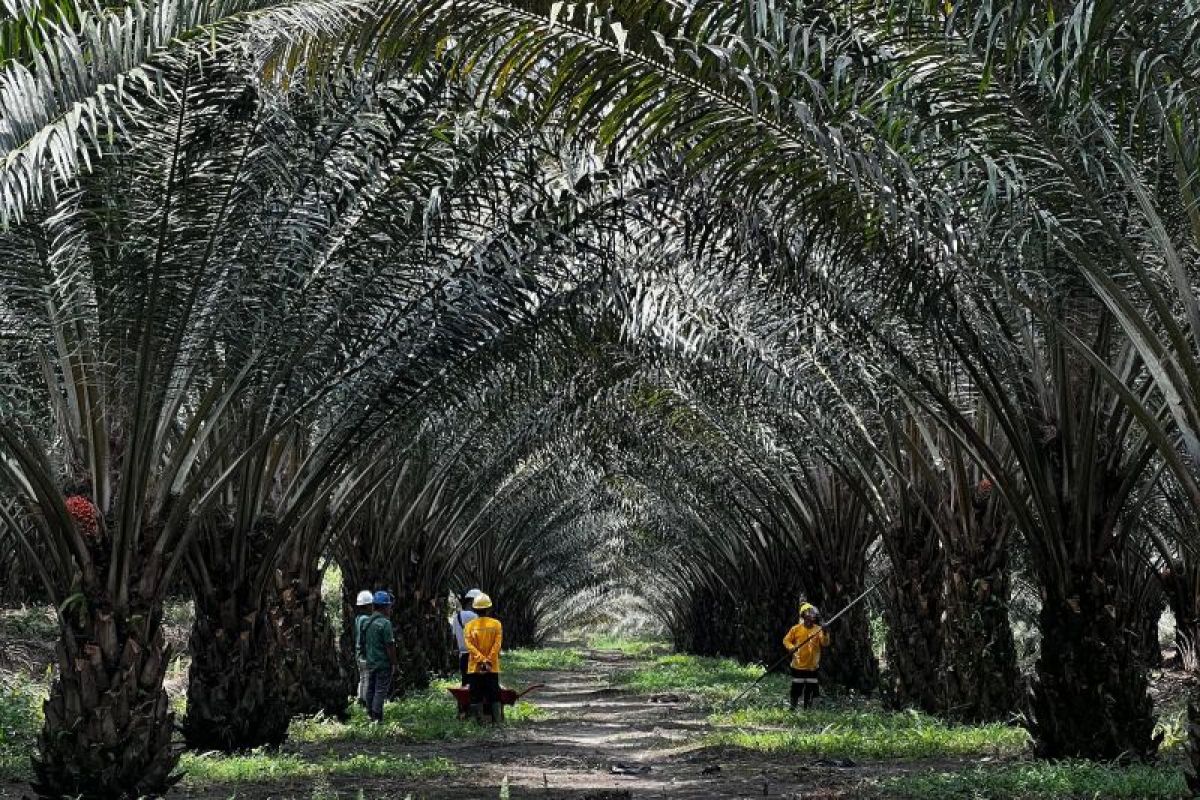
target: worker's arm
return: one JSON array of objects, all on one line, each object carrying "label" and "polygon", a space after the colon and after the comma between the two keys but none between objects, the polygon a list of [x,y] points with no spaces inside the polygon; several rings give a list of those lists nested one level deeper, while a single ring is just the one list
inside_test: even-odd
[{"label": "worker's arm", "polygon": [[478,662],[484,662],[488,659],[486,655],[479,647],[477,632],[477,626],[469,624],[465,630],[465,640],[469,655],[474,660]]},{"label": "worker's arm", "polygon": [[498,663],[501,649],[503,635],[502,628],[498,626],[496,632],[491,648],[489,650],[487,659],[489,671]]},{"label": "worker's arm", "polygon": [[391,667],[394,669],[398,666],[398,658],[395,644],[394,631],[393,626],[389,618],[386,622],[384,628],[384,642],[385,650],[388,656]]},{"label": "worker's arm", "polygon": [[797,643],[794,638],[796,628],[794,627],[788,631],[783,640],[784,648],[790,651],[794,649]]}]

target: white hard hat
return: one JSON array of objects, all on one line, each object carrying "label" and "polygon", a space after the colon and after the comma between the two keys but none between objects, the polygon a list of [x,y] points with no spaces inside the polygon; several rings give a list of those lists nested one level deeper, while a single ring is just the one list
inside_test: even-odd
[{"label": "white hard hat", "polygon": [[466,592],[464,596],[469,599],[474,599],[482,595],[484,593],[479,589],[475,588],[470,590]]},{"label": "white hard hat", "polygon": [[356,606],[372,605],[373,601],[373,593],[368,590],[363,590],[358,593],[356,600]]}]

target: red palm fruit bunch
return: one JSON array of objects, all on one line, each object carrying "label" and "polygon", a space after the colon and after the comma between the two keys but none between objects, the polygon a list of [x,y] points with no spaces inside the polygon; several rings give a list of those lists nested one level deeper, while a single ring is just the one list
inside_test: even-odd
[{"label": "red palm fruit bunch", "polygon": [[97,508],[88,498],[81,495],[71,495],[66,498],[65,505],[68,513],[85,536],[92,537],[97,537],[99,533],[99,513]]}]

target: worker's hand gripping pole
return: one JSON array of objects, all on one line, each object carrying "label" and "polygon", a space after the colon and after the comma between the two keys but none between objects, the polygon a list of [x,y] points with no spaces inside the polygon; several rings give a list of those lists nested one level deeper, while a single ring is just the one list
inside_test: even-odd
[{"label": "worker's hand gripping pole", "polygon": [[743,691],[729,702],[730,705],[736,704],[752,690],[768,675],[773,672],[782,664],[826,628],[831,625],[839,618],[857,605],[886,580],[887,575],[870,586],[827,621],[819,627],[818,631],[809,636],[797,645],[786,652],[784,656],[774,663],[761,675],[757,678]]}]

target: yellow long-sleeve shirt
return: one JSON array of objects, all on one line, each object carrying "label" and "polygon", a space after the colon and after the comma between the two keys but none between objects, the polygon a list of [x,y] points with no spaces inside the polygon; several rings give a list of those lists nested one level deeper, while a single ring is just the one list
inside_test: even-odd
[{"label": "yellow long-sleeve shirt", "polygon": [[481,671],[480,667],[485,661],[490,663],[491,672],[501,673],[500,654],[502,642],[502,625],[498,620],[488,617],[481,617],[469,622],[464,629],[464,637],[469,657],[468,672],[473,674]]},{"label": "yellow long-sleeve shirt", "polygon": [[792,668],[802,670],[816,670],[819,666],[822,649],[830,645],[830,636],[820,625],[811,625],[801,622],[791,628],[783,640],[784,647],[790,650],[795,650],[791,664]]}]

